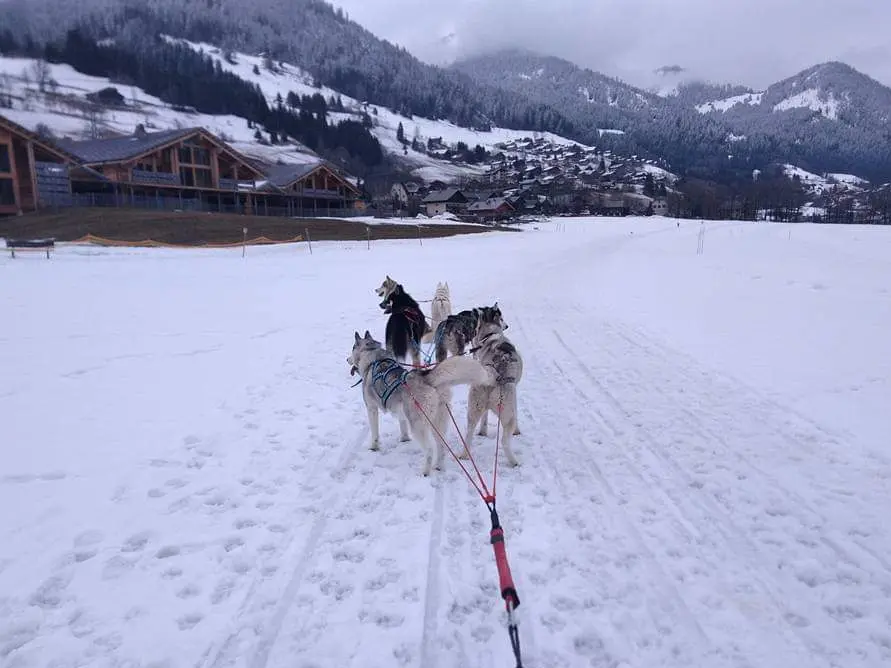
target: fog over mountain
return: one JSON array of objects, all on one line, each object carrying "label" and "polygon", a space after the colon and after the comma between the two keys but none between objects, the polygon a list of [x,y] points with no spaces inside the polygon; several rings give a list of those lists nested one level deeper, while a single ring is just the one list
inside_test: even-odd
[{"label": "fog over mountain", "polygon": [[351,17],[380,36],[400,44],[424,61],[442,64],[492,50],[516,47],[565,58],[575,64],[621,78],[644,89],[662,83],[662,77],[653,71],[660,67],[677,65],[684,68],[688,76],[761,88],[820,62],[840,60],[887,84],[891,84],[891,46],[885,26],[891,25],[891,3],[872,0],[719,0],[551,0],[542,3],[537,0],[335,0]]}]

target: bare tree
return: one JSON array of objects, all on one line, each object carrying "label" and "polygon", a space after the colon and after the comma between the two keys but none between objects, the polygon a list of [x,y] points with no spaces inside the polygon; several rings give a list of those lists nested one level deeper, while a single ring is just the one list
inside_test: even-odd
[{"label": "bare tree", "polygon": [[91,105],[87,108],[85,116],[86,120],[83,133],[85,139],[98,139],[102,137],[105,118],[105,111],[99,105]]},{"label": "bare tree", "polygon": [[40,92],[45,94],[49,82],[51,78],[51,69],[49,64],[44,60],[36,60],[30,68],[30,76],[37,85]]},{"label": "bare tree", "polygon": [[11,78],[8,73],[0,74],[0,108],[12,108],[12,87]]},{"label": "bare tree", "polygon": [[47,140],[51,140],[55,139],[55,135],[49,126],[44,123],[38,123],[35,129],[35,133],[40,137]]}]

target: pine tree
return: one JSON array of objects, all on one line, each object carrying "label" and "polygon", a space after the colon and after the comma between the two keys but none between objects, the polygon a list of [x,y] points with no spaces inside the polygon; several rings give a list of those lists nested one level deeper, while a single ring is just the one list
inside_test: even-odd
[{"label": "pine tree", "polygon": [[399,122],[397,130],[396,137],[399,142],[404,145],[406,144],[404,132],[404,128],[402,122]]}]

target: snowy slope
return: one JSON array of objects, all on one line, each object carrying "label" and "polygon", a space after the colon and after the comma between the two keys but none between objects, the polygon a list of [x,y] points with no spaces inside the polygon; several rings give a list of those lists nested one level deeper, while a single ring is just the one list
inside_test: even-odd
[{"label": "snowy slope", "polygon": [[733,96],[719,100],[704,103],[696,106],[696,109],[703,114],[713,112],[723,112],[737,105],[743,104],[754,106],[761,104],[762,93],[745,93],[745,94]]},{"label": "snowy slope", "polygon": [[[419,447],[398,442],[395,420],[383,420],[382,452],[369,452],[364,410],[345,363],[355,328],[381,336],[385,323],[372,290],[392,268],[416,298],[429,299],[437,280],[449,280],[455,309],[499,300],[526,365],[520,388],[522,435],[515,440],[521,467],[501,470],[497,496],[520,600],[520,633],[528,666],[877,668],[891,660],[891,532],[886,515],[891,499],[889,310],[890,230],[843,226],[707,224],[703,256],[695,255],[699,223],[650,220],[563,220],[535,231],[424,242],[324,243],[247,251],[159,251],[62,247],[53,260],[0,258],[2,304],[0,406],[4,429],[0,460],[0,525],[0,665],[19,668],[87,665],[152,666],[500,668],[511,664],[484,510],[453,462],[427,480],[419,476]],[[492,438],[477,441],[478,459],[489,470]],[[464,390],[454,392],[457,419],[464,420]]]},{"label": "snowy slope", "polygon": [[829,173],[822,175],[813,173],[791,164],[786,164],[781,167],[788,178],[798,178],[806,190],[810,193],[818,196],[830,189],[837,188],[852,191],[861,191],[864,186],[868,186],[868,181],[854,175],[841,173]]},{"label": "snowy slope", "polygon": [[[373,133],[386,151],[412,166],[416,175],[427,180],[440,179],[450,181],[463,176],[477,176],[485,173],[485,167],[457,165],[412,151],[410,146],[406,155],[397,139],[398,125],[402,123],[406,141],[417,136],[425,145],[428,138],[440,138],[447,146],[463,142],[472,148],[478,144],[488,149],[503,141],[528,137],[539,136],[558,144],[581,145],[571,140],[552,134],[494,128],[487,133],[457,126],[447,121],[417,117],[409,118],[395,113],[384,107],[357,100],[327,87],[314,87],[312,77],[299,67],[285,62],[275,62],[275,71],[270,71],[265,65],[265,57],[233,53],[234,64],[226,59],[222,50],[208,43],[193,42],[167,37],[172,41],[187,45],[212,57],[225,70],[233,73],[245,80],[259,85],[271,104],[279,94],[284,99],[291,90],[299,95],[322,94],[327,101],[331,96],[340,97],[349,113],[341,116],[357,119],[364,111],[370,115],[374,124]],[[337,119],[341,114],[332,114]],[[261,73],[256,75],[255,68]]]},{"label": "snowy slope", "polygon": [[272,162],[301,163],[320,160],[316,154],[296,142],[286,146],[264,146],[254,140],[254,129],[249,129],[245,119],[230,115],[210,115],[193,112],[177,111],[168,104],[136,87],[118,85],[108,79],[83,74],[66,65],[48,64],[49,76],[59,84],[55,91],[40,93],[31,73],[35,63],[34,59],[0,56],[0,75],[3,79],[3,86],[13,98],[13,109],[0,109],[3,115],[31,130],[42,124],[46,126],[57,136],[81,139],[88,125],[85,95],[114,85],[126,99],[127,108],[110,110],[100,119],[100,125],[109,130],[125,134],[133,132],[137,124],[143,123],[149,131],[201,126],[218,135],[229,139],[232,146],[246,154]]},{"label": "snowy slope", "polygon": [[[108,79],[81,74],[67,65],[49,65],[51,78],[59,84],[56,91],[46,94],[39,92],[31,74],[35,61],[31,59],[0,56],[0,88],[9,92],[13,99],[13,109],[0,110],[7,117],[32,130],[42,123],[59,136],[81,137],[88,123],[83,96],[113,85],[125,96],[129,108],[109,111],[100,124],[114,132],[129,133],[141,122],[150,130],[200,126],[231,139],[234,147],[246,154],[271,162],[301,163],[320,160],[314,152],[294,141],[284,146],[267,146],[257,142],[245,119],[234,116],[214,116],[175,110],[159,99],[135,87],[118,85]],[[511,139],[540,136],[559,144],[572,145],[577,143],[552,134],[494,128],[489,132],[480,132],[456,126],[446,121],[403,117],[387,109],[355,100],[327,87],[315,88],[311,76],[297,66],[275,62],[275,72],[266,68],[265,57],[231,53],[233,63],[225,59],[223,51],[213,45],[169,39],[187,45],[212,57],[225,69],[252,83],[257,83],[272,105],[279,94],[284,98],[292,91],[299,95],[322,94],[327,101],[331,96],[340,97],[348,112],[329,114],[334,121],[351,118],[357,121],[363,112],[369,112],[375,125],[373,131],[385,151],[407,165],[416,176],[428,180],[440,179],[450,181],[485,173],[485,166],[458,165],[410,150],[405,154],[396,137],[400,122],[409,141],[416,136],[426,143],[427,138],[441,137],[447,146],[463,142],[472,148],[478,144],[490,149],[497,143]]]}]

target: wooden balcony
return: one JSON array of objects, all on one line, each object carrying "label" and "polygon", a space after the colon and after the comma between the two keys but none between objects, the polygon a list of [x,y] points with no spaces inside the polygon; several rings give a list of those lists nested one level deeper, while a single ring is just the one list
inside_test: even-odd
[{"label": "wooden balcony", "polygon": [[181,185],[179,174],[164,172],[157,172],[135,169],[131,169],[131,178],[134,183],[139,183],[166,186],[177,186]]},{"label": "wooden balcony", "polygon": [[298,189],[298,194],[299,194],[305,197],[309,197],[321,199],[336,199],[343,198],[344,194],[338,189],[326,189],[306,188]]}]

